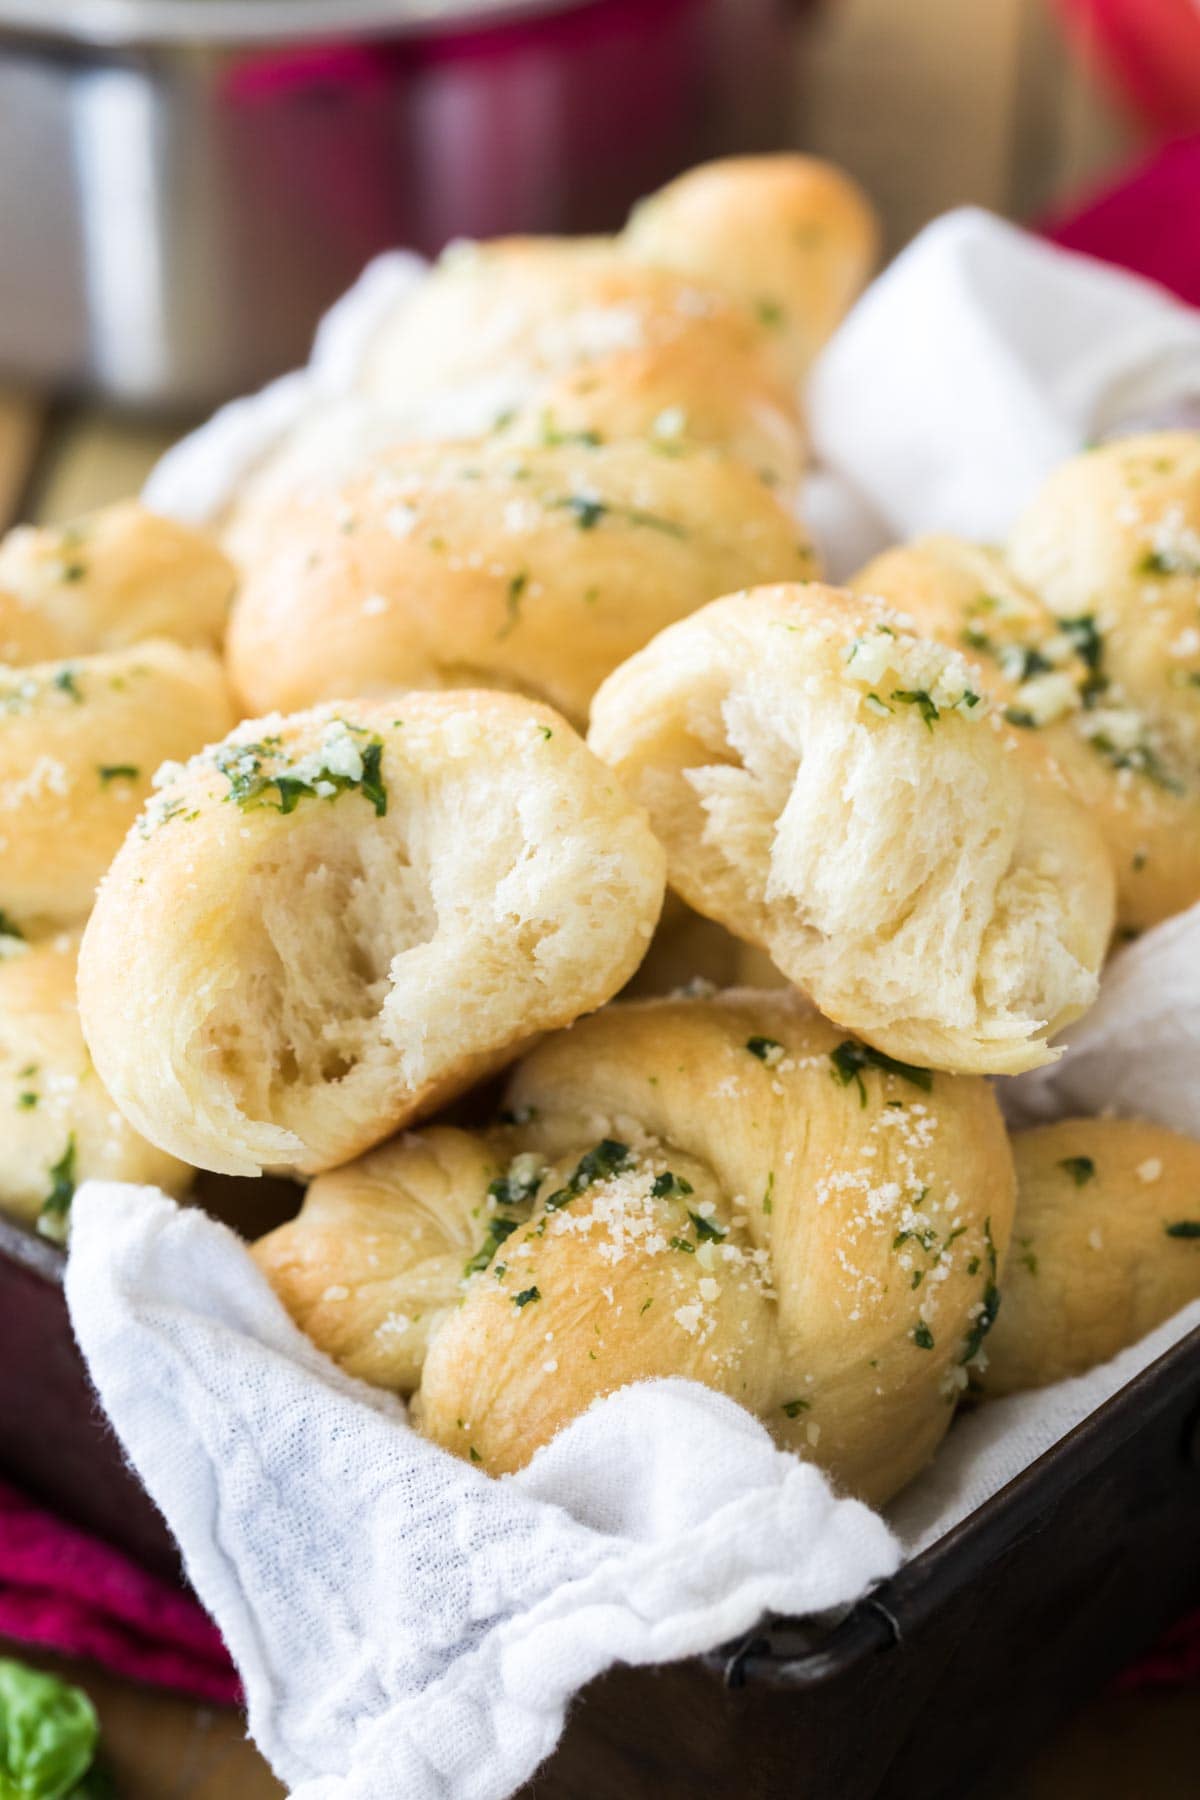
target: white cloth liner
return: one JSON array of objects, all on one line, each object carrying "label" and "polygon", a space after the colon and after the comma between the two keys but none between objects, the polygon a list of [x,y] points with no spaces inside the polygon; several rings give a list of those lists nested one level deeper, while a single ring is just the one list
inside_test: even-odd
[{"label": "white cloth liner", "polygon": [[[804,1612],[844,1606],[964,1517],[1200,1321],[1200,1302],[1084,1378],[987,1405],[957,1424],[934,1464],[892,1507],[890,1527],[856,1503],[833,1497],[820,1474],[775,1450],[761,1427],[731,1403],[686,1382],[647,1383],[601,1401],[517,1476],[495,1483],[412,1434],[399,1403],[344,1377],[292,1327],[237,1240],[222,1227],[147,1190],[88,1183],[75,1200],[67,1290],[77,1337],[124,1447],[181,1541],[191,1579],[223,1630],[246,1682],[252,1735],[301,1800],[503,1800],[554,1746],[571,1693],[610,1663],[665,1660],[714,1646],[752,1625],[762,1611]],[[1176,416],[1200,400],[1200,320],[1146,283],[1047,247],[979,212],[963,211],[933,224],[870,290],[820,361],[810,394],[814,440],[825,468],[809,494],[830,568],[842,575],[884,543],[934,526],[996,539],[1051,465],[1097,435]],[[1001,1086],[1009,1117],[1022,1121],[1116,1108],[1200,1135],[1200,907],[1152,931],[1113,960],[1098,1005],[1074,1031],[1060,1064]],[[159,508],[201,520],[223,505],[239,472],[308,407],[343,392],[379,318],[412,281],[413,263],[401,258],[372,269],[322,337],[315,367],[231,408],[163,462],[146,491]]]}]

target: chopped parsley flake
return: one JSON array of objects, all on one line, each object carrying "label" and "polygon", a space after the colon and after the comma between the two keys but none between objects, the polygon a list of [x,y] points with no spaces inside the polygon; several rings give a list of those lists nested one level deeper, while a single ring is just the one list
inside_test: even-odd
[{"label": "chopped parsley flake", "polygon": [[783,1404],[781,1410],[790,1419],[794,1419],[804,1412],[810,1410],[811,1404],[806,1398],[795,1398]]},{"label": "chopped parsley flake", "polygon": [[520,606],[522,597],[528,585],[530,577],[527,570],[519,570],[509,578],[505,595],[506,619],[497,636],[501,641],[510,635],[520,621]]},{"label": "chopped parsley flake", "polygon": [[773,1212],[773,1195],[775,1180],[774,1171],[770,1171],[768,1177],[762,1203],[763,1213],[770,1216]]},{"label": "chopped parsley flake", "polygon": [[482,1459],[476,1448],[473,1445],[469,1447],[469,1453],[470,1461],[476,1464],[481,1463]]},{"label": "chopped parsley flake", "polygon": [[125,764],[126,765],[98,765],[98,772],[102,786],[106,786],[114,780],[136,780],[141,773],[137,766]]},{"label": "chopped parsley flake", "polygon": [[1070,640],[1075,651],[1094,676],[1099,674],[1103,658],[1103,640],[1092,614],[1059,620],[1060,629]]},{"label": "chopped parsley flake", "polygon": [[24,934],[21,930],[1,908],[0,911],[0,938],[10,938],[24,942]]},{"label": "chopped parsley flake", "polygon": [[1085,733],[1087,742],[1104,757],[1114,769],[1131,771],[1142,775],[1153,784],[1172,794],[1181,795],[1185,792],[1184,784],[1168,769],[1160,756],[1148,743],[1142,742],[1127,747],[1119,746],[1106,731]]},{"label": "chopped parsley flake", "polygon": [[[589,448],[600,447],[604,441],[598,430],[588,428],[564,431],[555,424],[553,417],[548,411],[543,411],[540,420],[540,436],[542,444],[547,447],[574,446]],[[510,413],[508,423],[513,418]]]},{"label": "chopped parsley flake", "polygon": [[654,1198],[681,1198],[693,1194],[693,1185],[684,1178],[676,1176],[672,1171],[666,1171],[655,1177],[651,1187],[651,1193]]},{"label": "chopped parsley flake", "polygon": [[487,1230],[480,1248],[464,1265],[464,1277],[485,1271],[491,1263],[497,1251],[506,1239],[518,1229],[518,1222],[496,1214],[489,1220]]},{"label": "chopped parsley flake", "polygon": [[1169,1237],[1177,1239],[1190,1240],[1200,1239],[1200,1220],[1181,1220],[1167,1224],[1164,1228],[1165,1234]]},{"label": "chopped parsley flake", "polygon": [[677,1236],[669,1239],[669,1246],[673,1249],[691,1255],[695,1254],[696,1245],[685,1239]]},{"label": "chopped parsley flake", "polygon": [[538,1287],[534,1285],[512,1296],[513,1303],[518,1309],[522,1309],[531,1303],[540,1300],[541,1296]]},{"label": "chopped parsley flake", "polygon": [[673,521],[635,507],[617,507],[595,496],[583,494],[572,494],[550,502],[553,509],[570,511],[580,531],[592,531],[607,517],[620,517],[630,524],[652,530],[680,540],[685,539],[687,535],[683,527]]},{"label": "chopped parsley flake", "polygon": [[38,1094],[30,1089],[19,1093],[17,1102],[18,1110],[30,1110],[36,1108],[39,1098]]},{"label": "chopped parsley flake", "polygon": [[1177,553],[1158,549],[1151,549],[1136,564],[1134,572],[1142,575],[1163,577],[1181,574],[1192,576],[1200,573],[1200,569],[1195,562]]},{"label": "chopped parsley flake", "polygon": [[268,808],[290,815],[304,798],[333,799],[344,792],[358,791],[371,803],[378,818],[386,815],[388,800],[382,773],[383,740],[374,734],[361,743],[354,740],[365,736],[364,729],[337,720],[326,730],[319,750],[302,758],[292,767],[270,772],[263,765],[278,750],[278,740],[272,737],[259,742],[228,745],[218,750],[213,761],[229,783],[228,797],[244,811]]},{"label": "chopped parsley flake", "polygon": [[933,725],[940,717],[940,710],[929,693],[925,689],[908,690],[895,689],[891,694],[891,699],[898,702],[915,706],[919,709],[921,717],[927,728],[932,730]]},{"label": "chopped parsley flake", "polygon": [[76,704],[81,704],[83,700],[83,695],[79,687],[75,671],[69,666],[65,666],[56,672],[52,679],[52,686],[58,691],[66,695]]},{"label": "chopped parsley flake", "polygon": [[1083,1155],[1064,1158],[1058,1163],[1058,1167],[1066,1172],[1072,1179],[1076,1187],[1081,1187],[1094,1178],[1096,1173],[1096,1166],[1093,1158]]},{"label": "chopped parsley flake", "polygon": [[934,1336],[928,1324],[923,1320],[918,1322],[912,1333],[912,1339],[915,1345],[924,1350],[932,1350],[935,1346]]},{"label": "chopped parsley flake", "polygon": [[932,1091],[933,1077],[932,1071],[894,1059],[868,1045],[853,1039],[846,1039],[830,1053],[833,1077],[844,1088],[855,1082],[858,1088],[861,1107],[867,1105],[867,1094],[862,1075],[863,1069],[872,1069],[904,1079],[926,1092]]},{"label": "chopped parsley flake", "polygon": [[595,1182],[620,1172],[629,1166],[629,1147],[621,1142],[605,1138],[582,1156],[566,1185],[550,1195],[544,1204],[547,1211],[555,1211],[568,1204]]},{"label": "chopped parsley flake", "polygon": [[766,1036],[754,1035],[747,1040],[745,1046],[747,1051],[770,1068],[781,1059],[785,1052],[785,1046],[777,1040]]},{"label": "chopped parsley flake", "polygon": [[65,1243],[67,1235],[69,1212],[76,1188],[76,1145],[73,1133],[68,1138],[66,1146],[60,1158],[49,1170],[51,1186],[39,1212],[36,1224],[37,1231],[43,1236],[59,1244]]},{"label": "chopped parsley flake", "polygon": [[694,1228],[698,1242],[721,1242],[727,1235],[725,1230],[697,1213],[689,1211],[689,1217]]},{"label": "chopped parsley flake", "polygon": [[[984,1231],[987,1249],[988,1273],[982,1300],[982,1307],[967,1335],[960,1361],[961,1365],[969,1364],[978,1353],[986,1336],[994,1324],[1000,1308],[1001,1296],[997,1281],[998,1265],[990,1218],[985,1221]],[[974,1257],[968,1265],[968,1275],[978,1273],[979,1259]]]},{"label": "chopped parsley flake", "polygon": [[513,1158],[505,1175],[496,1178],[488,1184],[487,1191],[490,1198],[502,1205],[515,1205],[532,1199],[536,1193],[546,1167],[541,1158],[531,1153],[523,1153]]},{"label": "chopped parsley flake", "polygon": [[594,529],[606,517],[610,510],[608,504],[598,499],[582,495],[569,495],[555,502],[556,507],[571,512],[580,530],[587,531]]}]

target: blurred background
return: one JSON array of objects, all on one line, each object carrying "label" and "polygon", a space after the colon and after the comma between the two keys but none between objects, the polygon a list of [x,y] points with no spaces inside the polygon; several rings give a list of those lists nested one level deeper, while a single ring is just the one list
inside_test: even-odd
[{"label": "blurred background", "polygon": [[[1200,7],[1195,0],[0,0],[0,529],[18,517],[61,518],[133,491],[164,446],[214,404],[304,359],[316,319],[377,251],[397,243],[433,253],[452,236],[615,227],[634,199],[691,163],[722,151],[796,146],[835,159],[861,180],[883,213],[890,253],[946,207],[975,202],[1155,277],[1200,304]],[[1200,1684],[1190,1644],[1093,1702],[1029,1773],[1011,1800],[1190,1800],[1200,1793]],[[243,1739],[239,1717],[129,1685],[83,1664],[71,1669],[94,1695],[125,1800],[264,1800],[280,1791]]]},{"label": "blurred background", "polygon": [[0,0],[0,373],[45,389],[85,389],[127,406],[184,411],[210,404],[302,359],[316,318],[379,249],[398,243],[433,253],[453,236],[616,227],[632,200],[691,163],[724,150],[802,145],[845,163],[882,206],[893,248],[944,207],[971,200],[1025,220],[1061,211],[1137,155],[1200,127],[1200,16],[1192,0]]}]

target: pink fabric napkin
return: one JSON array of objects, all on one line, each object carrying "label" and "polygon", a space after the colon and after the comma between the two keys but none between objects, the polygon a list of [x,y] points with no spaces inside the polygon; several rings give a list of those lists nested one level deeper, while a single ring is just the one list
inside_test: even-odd
[{"label": "pink fabric napkin", "polygon": [[169,1688],[215,1704],[239,1704],[241,1687],[217,1629],[194,1598],[143,1570],[123,1554],[56,1518],[7,1484],[0,1481],[0,1636],[93,1660],[134,1681]]},{"label": "pink fabric napkin", "polygon": [[1046,233],[1055,242],[1154,279],[1189,303],[1200,306],[1200,136],[1184,137],[1156,151],[1146,162],[1071,215],[1048,223]]},{"label": "pink fabric napkin", "polygon": [[1107,79],[1137,116],[1161,138],[1192,130],[1200,124],[1200,14],[1193,0],[1057,0],[1058,8],[1084,55],[1097,64]]}]

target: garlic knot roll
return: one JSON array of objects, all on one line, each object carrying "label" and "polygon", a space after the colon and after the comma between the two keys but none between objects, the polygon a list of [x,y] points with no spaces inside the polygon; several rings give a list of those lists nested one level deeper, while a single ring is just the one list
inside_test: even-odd
[{"label": "garlic knot roll", "polygon": [[80,1027],[75,994],[78,935],[65,932],[35,943],[0,937],[0,1118],[0,1210],[37,1225],[39,1232],[58,1242],[66,1237],[75,1187],[92,1177],[149,1184],[178,1195],[187,1187],[192,1171],[141,1138],[126,1121],[105,1090],[89,1058]]},{"label": "garlic knot roll", "polygon": [[647,811],[667,852],[670,883],[691,907],[757,946],[830,1017],[902,1060],[960,1072],[1016,1072],[1054,1058],[1047,1040],[1093,1002],[1112,924],[1114,875],[1098,831],[1051,770],[1018,753],[1011,730],[995,718],[963,658],[909,630],[899,615],[843,592],[812,584],[762,589],[720,600],[667,630],[608,678],[593,702],[590,741]]},{"label": "garlic knot roll", "polygon": [[[865,567],[850,584],[855,591],[885,599],[905,612],[921,630],[959,649],[970,662],[982,689],[998,703],[1034,757],[1050,757],[1103,836],[1116,871],[1118,924],[1134,934],[1200,900],[1200,760],[1180,742],[1190,708],[1184,667],[1140,708],[1131,707],[1114,663],[1104,603],[1062,618],[1012,573],[1001,552],[938,534],[886,551]],[[1137,625],[1142,648],[1157,635],[1153,608]],[[1174,641],[1182,647],[1191,642],[1182,631]],[[1200,600],[1193,596],[1192,609],[1200,620]]]},{"label": "garlic knot roll", "polygon": [[437,430],[439,411],[462,436],[478,436],[520,419],[528,431],[548,420],[555,431],[614,439],[671,439],[723,448],[786,493],[794,491],[804,466],[804,439],[795,394],[773,359],[771,338],[759,318],[716,285],[626,257],[619,239],[512,238],[453,246],[375,338],[358,381],[358,392],[380,407],[402,405],[411,418],[420,414],[425,436]]},{"label": "garlic knot roll", "polygon": [[636,207],[619,241],[630,255],[710,283],[742,301],[774,336],[780,358],[794,380],[800,380],[865,283],[878,256],[880,233],[877,218],[865,194],[847,174],[829,163],[796,153],[725,158],[704,164],[680,176]]},{"label": "garlic knot roll", "polygon": [[513,1072],[498,1125],[480,1134],[437,1129],[412,1134],[314,1183],[298,1218],[258,1243],[255,1256],[304,1330],[354,1372],[416,1396],[413,1416],[432,1438],[496,1474],[516,1469],[594,1400],[640,1378],[680,1375],[706,1383],[756,1412],[781,1444],[820,1464],[839,1485],[880,1503],[913,1476],[940,1442],[995,1317],[1013,1202],[1012,1164],[996,1102],[985,1082],[899,1065],[824,1020],[796,994],[742,990],[707,999],[619,1003],[540,1043]]},{"label": "garlic knot roll", "polygon": [[84,920],[97,885],[147,795],[160,763],[184,757],[225,735],[234,718],[222,667],[211,652],[155,639],[127,649],[21,668],[0,667],[0,910],[27,935]]},{"label": "garlic knot roll", "polygon": [[223,743],[168,774],[111,866],[84,936],[79,983],[84,1032],[100,1075],[128,1118],[153,1142],[200,1167],[233,1174],[325,1169],[356,1155],[510,1060],[531,1037],[598,1006],[622,985],[642,957],[663,900],[663,857],[640,812],[557,713],[507,694],[415,694],[384,702],[347,701],[293,716],[245,722]]},{"label": "garlic knot roll", "polygon": [[118,502],[59,527],[15,527],[0,543],[0,662],[22,664],[127,647],[143,639],[162,637],[195,647],[219,648],[235,584],[235,568],[215,543],[199,530],[153,514],[135,501]]},{"label": "garlic knot roll", "polygon": [[251,710],[292,709],[343,693],[376,694],[399,689],[499,686],[542,698],[580,723],[599,680],[657,631],[733,585],[813,571],[812,547],[792,517],[742,464],[718,453],[692,450],[664,457],[637,443],[594,444],[584,441],[521,446],[501,443],[404,446],[378,458],[371,471],[338,491],[298,503],[281,515],[248,569],[231,624],[228,651],[233,682]]},{"label": "garlic knot roll", "polygon": [[989,1397],[1041,1386],[1084,1373],[1140,1339],[1200,1295],[1200,1144],[1151,1122],[1111,1118],[1070,1119],[1013,1134],[1011,1145],[1019,1186],[1012,1249],[1002,1284],[1003,1300],[997,1328],[978,1371],[978,1382]]}]

